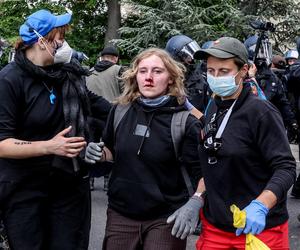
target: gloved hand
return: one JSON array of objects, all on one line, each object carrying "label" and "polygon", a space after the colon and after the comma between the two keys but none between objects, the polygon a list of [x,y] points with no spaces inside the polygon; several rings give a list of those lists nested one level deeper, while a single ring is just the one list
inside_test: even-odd
[{"label": "gloved hand", "polygon": [[190,102],[187,97],[185,100],[184,106],[187,110],[191,111],[194,107]]},{"label": "gloved hand", "polygon": [[92,164],[94,164],[97,162],[95,161],[100,161],[103,155],[104,142],[94,143],[95,142],[90,142],[86,148],[85,155],[85,162]]},{"label": "gloved hand", "polygon": [[175,222],[173,226],[171,234],[176,237],[181,239],[185,239],[186,237],[194,232],[198,222],[199,218],[200,209],[204,206],[204,202],[203,198],[195,196],[192,196],[187,203],[175,211],[172,215],[168,217],[167,222],[168,223],[172,223],[175,219]]},{"label": "gloved hand", "polygon": [[253,200],[244,210],[246,213],[246,224],[244,228],[239,228],[236,230],[236,234],[238,237],[242,233],[246,234],[250,233],[254,235],[259,234],[264,230],[266,222],[266,217],[269,211],[269,210],[264,204],[257,200]]},{"label": "gloved hand", "polygon": [[294,124],[289,125],[287,129],[289,142],[294,144],[297,143],[298,143],[299,131],[298,124],[296,123],[292,123]]}]

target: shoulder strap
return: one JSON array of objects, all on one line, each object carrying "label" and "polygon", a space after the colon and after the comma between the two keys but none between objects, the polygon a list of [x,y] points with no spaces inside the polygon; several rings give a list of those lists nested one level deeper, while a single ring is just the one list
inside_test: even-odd
[{"label": "shoulder strap", "polygon": [[179,147],[181,140],[185,133],[185,129],[186,123],[187,118],[190,113],[190,111],[179,111],[181,112],[174,113],[172,117],[171,126],[171,134],[174,148],[176,157],[177,159],[179,155],[178,154]]},{"label": "shoulder strap", "polygon": [[131,106],[131,104],[128,104],[124,105],[118,104],[115,110],[114,119],[114,124],[113,122],[114,129],[114,131],[115,133],[120,122]]},{"label": "shoulder strap", "polygon": [[[171,134],[174,148],[175,152],[176,158],[179,159],[179,155],[178,151],[179,149],[179,145],[185,133],[186,122],[188,117],[190,113],[190,111],[182,111],[173,114],[171,124]],[[191,197],[194,193],[193,185],[192,184],[188,173],[185,167],[182,163],[180,167],[181,169],[182,175],[188,191],[188,192]]]}]

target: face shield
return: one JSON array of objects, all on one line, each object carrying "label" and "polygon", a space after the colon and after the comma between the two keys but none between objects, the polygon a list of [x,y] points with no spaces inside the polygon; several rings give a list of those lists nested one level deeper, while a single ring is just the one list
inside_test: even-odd
[{"label": "face shield", "polygon": [[189,43],[184,46],[183,47],[180,52],[182,53],[182,57],[184,60],[188,58],[189,56],[191,60],[194,60],[194,56],[195,52],[199,51],[201,49],[197,42],[195,41],[193,41]]}]

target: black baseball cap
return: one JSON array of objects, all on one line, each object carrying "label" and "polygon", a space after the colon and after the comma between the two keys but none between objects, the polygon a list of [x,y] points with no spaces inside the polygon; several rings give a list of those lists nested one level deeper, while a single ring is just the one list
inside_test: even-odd
[{"label": "black baseball cap", "polygon": [[243,43],[238,40],[238,39],[231,37],[222,37],[215,41],[214,41],[212,45],[207,49],[202,49],[198,51],[194,54],[194,58],[197,59],[205,59],[210,55],[218,58],[227,59],[231,58],[236,57],[240,58],[245,64],[248,63],[248,53],[246,48]]}]

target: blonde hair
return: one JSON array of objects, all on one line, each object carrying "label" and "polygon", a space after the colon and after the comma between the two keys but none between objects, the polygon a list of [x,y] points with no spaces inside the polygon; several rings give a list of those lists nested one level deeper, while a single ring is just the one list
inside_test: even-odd
[{"label": "blonde hair", "polygon": [[167,52],[162,49],[156,48],[149,48],[138,54],[131,63],[131,67],[123,73],[121,78],[124,82],[124,90],[121,96],[117,100],[116,102],[122,104],[127,104],[137,99],[141,94],[139,91],[138,84],[136,78],[138,70],[138,66],[141,61],[153,55],[158,56],[163,62],[170,76],[173,81],[174,82],[168,86],[167,95],[178,97],[177,98],[178,103],[181,104],[185,101],[186,93],[184,87],[184,77],[185,67],[181,64],[175,61]]}]

